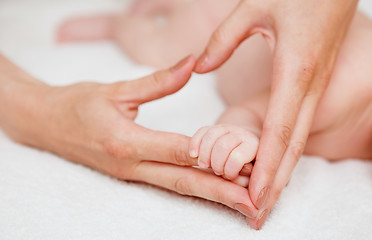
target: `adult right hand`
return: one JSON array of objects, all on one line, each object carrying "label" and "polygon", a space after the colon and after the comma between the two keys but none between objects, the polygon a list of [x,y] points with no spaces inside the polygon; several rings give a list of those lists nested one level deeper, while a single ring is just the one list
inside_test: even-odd
[{"label": "adult right hand", "polygon": [[[186,84],[191,74],[195,64],[194,58],[188,57],[171,69],[160,71],[138,80],[114,83],[115,84],[82,83],[61,87],[51,87],[41,83],[21,71],[0,55],[0,71],[4,77],[0,81],[0,101],[6,103],[0,110],[0,127],[15,141],[55,153],[74,162],[79,163],[120,179],[143,182],[151,184],[177,192],[181,194],[195,196],[222,203],[238,210],[249,217],[255,217],[258,213],[246,210],[254,208],[250,204],[248,192],[246,188],[199,169],[192,167],[197,164],[195,159],[190,158],[188,153],[189,137],[178,134],[155,131],[137,125],[134,121],[140,105],[176,92]],[[27,81],[21,81],[26,75]],[[14,92],[19,93],[15,99]]]},{"label": "adult right hand", "polygon": [[273,71],[270,100],[268,106],[266,116],[263,123],[261,139],[248,189],[252,201],[259,211],[259,215],[254,221],[250,220],[251,226],[257,229],[261,228],[288,181],[305,147],[306,143],[318,105],[332,75],[339,51],[342,45],[359,0],[267,0],[263,1],[247,0],[241,0],[239,5],[218,29],[214,33],[204,52],[199,59],[195,68],[196,73],[206,73],[218,68],[232,55],[234,51],[244,40],[257,33],[261,33],[267,40],[273,51]]}]

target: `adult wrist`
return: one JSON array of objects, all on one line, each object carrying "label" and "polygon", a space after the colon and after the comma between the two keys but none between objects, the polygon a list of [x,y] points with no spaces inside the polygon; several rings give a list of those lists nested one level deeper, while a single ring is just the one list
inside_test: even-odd
[{"label": "adult wrist", "polygon": [[0,99],[2,103],[2,107],[0,109],[0,126],[7,135],[15,141],[24,144],[41,148],[39,140],[42,128],[40,127],[44,124],[42,119],[45,114],[45,96],[51,87],[32,78],[27,78],[12,79],[6,82],[2,82],[2,86],[0,88]]}]

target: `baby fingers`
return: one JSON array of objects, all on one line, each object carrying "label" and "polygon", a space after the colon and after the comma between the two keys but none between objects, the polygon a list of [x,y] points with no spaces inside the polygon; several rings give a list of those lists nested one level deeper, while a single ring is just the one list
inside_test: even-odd
[{"label": "baby fingers", "polygon": [[198,158],[198,163],[199,167],[204,168],[209,168],[211,165],[211,152],[217,140],[222,136],[230,132],[229,130],[221,126],[215,126],[213,127],[204,127],[198,130],[192,138],[190,144],[189,148],[189,152],[190,156],[194,158]]},{"label": "baby fingers", "polygon": [[224,169],[224,177],[230,180],[236,179],[238,176],[244,165],[250,162],[255,159],[258,147],[258,140],[251,140],[253,141],[249,141],[243,142],[231,152],[226,162]]},{"label": "baby fingers", "polygon": [[216,175],[224,175],[224,170],[226,162],[229,157],[229,156],[233,150],[239,146],[242,142],[240,138],[233,134],[228,134],[219,138],[216,142],[213,148],[211,155],[211,166]]},{"label": "baby fingers", "polygon": [[229,133],[229,130],[221,126],[217,126],[209,129],[208,130],[203,137],[201,143],[200,142],[199,155],[198,162],[200,167],[202,168],[206,168],[211,167],[211,155],[213,147],[220,138]]},{"label": "baby fingers", "polygon": [[[211,168],[215,174],[230,180],[238,180],[239,174],[244,173],[241,175],[249,176],[250,174],[248,163],[255,159],[258,147],[259,140],[257,136],[243,128],[231,125],[217,125],[210,127],[205,127],[198,130],[192,138],[190,142],[189,149],[190,156],[194,158],[198,158],[198,164],[200,168]],[[246,183],[240,184],[238,185],[243,185]]]}]

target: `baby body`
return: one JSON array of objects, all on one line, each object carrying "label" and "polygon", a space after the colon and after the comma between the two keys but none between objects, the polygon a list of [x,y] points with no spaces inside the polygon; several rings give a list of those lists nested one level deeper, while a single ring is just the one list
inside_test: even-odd
[{"label": "baby body", "polygon": [[[193,136],[190,145],[190,155],[199,159],[200,166],[204,168],[211,167],[215,173],[232,180],[237,177],[244,164],[251,162],[255,159],[268,103],[270,94],[272,73],[272,53],[262,36],[256,35],[245,41],[237,50],[227,63],[217,70],[219,92],[229,107],[215,125],[202,128]],[[319,103],[305,149],[305,154],[321,156],[331,160],[350,158],[372,159],[372,21],[362,14],[357,13],[342,47],[331,80]],[[159,67],[168,66],[185,55],[192,53],[197,56],[202,52],[208,39],[214,30],[235,6],[239,0],[217,2],[209,0],[197,0],[186,2],[180,0],[166,8],[153,7],[152,12],[148,8],[143,11],[138,8],[124,16],[121,27],[127,29],[126,34],[122,46],[133,59],[140,63],[148,64]],[[165,25],[157,26],[151,16],[159,15],[156,9],[162,9],[161,13],[166,15],[167,21]],[[288,150],[300,155],[302,143],[298,143]]]}]

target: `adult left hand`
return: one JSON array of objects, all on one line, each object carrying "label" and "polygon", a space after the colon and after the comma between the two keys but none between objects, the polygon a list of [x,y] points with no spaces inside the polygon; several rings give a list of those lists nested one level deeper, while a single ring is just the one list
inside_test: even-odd
[{"label": "adult left hand", "polygon": [[332,74],[336,59],[356,9],[358,0],[267,0],[263,1],[247,0],[242,0],[234,11],[214,33],[208,45],[198,61],[195,71],[199,73],[209,72],[221,66],[232,54],[242,41],[257,33],[261,33],[266,39],[273,51],[273,74],[271,95],[255,164],[249,184],[249,192],[251,200],[259,211],[258,216],[253,220],[248,220],[253,228],[260,229],[290,178],[292,172],[304,149],[318,102],[327,86]]},{"label": "adult left hand", "polygon": [[[249,177],[243,176],[235,183],[193,167],[197,164],[195,159],[191,158],[188,153],[190,138],[181,134],[157,131],[145,128],[135,123],[139,107],[143,104],[166,96],[176,92],[187,83],[195,65],[195,59],[191,57],[186,58],[173,67],[133,81],[125,81],[108,84],[103,84],[92,82],[83,82],[65,86],[50,86],[27,74],[0,54],[0,100],[3,104],[0,110],[0,131],[4,131],[14,141],[59,155],[66,159],[86,166],[119,179],[147,183],[186,195],[195,196],[224,204],[250,217],[256,216],[257,212],[251,204],[247,189]],[[243,173],[249,176],[249,171]]]}]

